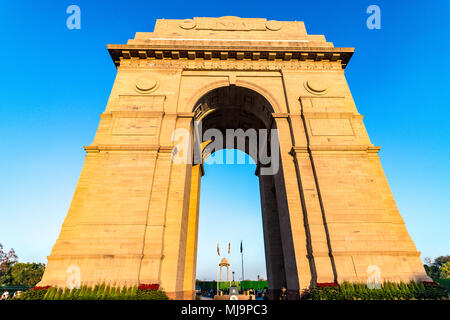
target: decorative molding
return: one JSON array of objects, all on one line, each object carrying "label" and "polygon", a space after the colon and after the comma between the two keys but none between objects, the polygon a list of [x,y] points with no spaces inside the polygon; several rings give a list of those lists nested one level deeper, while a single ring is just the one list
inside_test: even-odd
[{"label": "decorative molding", "polygon": [[311,79],[304,81],[304,86],[307,91],[315,95],[324,95],[326,94],[328,89],[328,85],[325,81],[312,79]]},{"label": "decorative molding", "polygon": [[190,112],[179,112],[181,113],[177,113],[177,117],[180,118],[194,118],[195,114],[196,113]]},{"label": "decorative molding", "polygon": [[315,101],[313,100],[331,99],[344,99],[347,97],[340,95],[341,96],[336,95],[330,96],[332,95],[322,96],[317,96],[303,95],[298,97],[300,101],[305,100],[310,100]]},{"label": "decorative molding", "polygon": [[367,151],[369,147],[370,146],[350,145],[318,145],[314,146],[310,146],[308,147],[310,151]]},{"label": "decorative molding", "polygon": [[305,118],[306,119],[345,119],[360,118],[361,116],[352,112],[332,112],[326,111],[322,112],[306,111],[307,112],[302,112],[302,114]]},{"label": "decorative molding", "polygon": [[309,152],[308,147],[304,146],[293,146],[290,151],[290,154],[294,156],[297,154],[304,154]]},{"label": "decorative molding", "polygon": [[287,118],[289,117],[289,113],[272,113],[272,117],[276,119],[279,118]]},{"label": "decorative molding", "polygon": [[259,71],[302,70],[307,71],[309,70],[314,71],[320,70],[335,71],[342,71],[342,67],[339,62],[325,61],[316,62],[312,61],[301,61],[293,59],[287,60],[278,59],[273,61],[265,60],[243,60],[229,59],[225,60],[216,59],[212,60],[202,59],[160,59],[149,59],[141,60],[137,58],[125,59],[121,57],[118,64],[122,68],[128,68],[126,67],[137,68],[166,69],[199,70],[205,70],[250,71],[254,70]]},{"label": "decorative molding", "polygon": [[173,146],[160,146],[158,151],[160,152],[158,153],[172,153],[174,148]]},{"label": "decorative molding", "polygon": [[164,115],[164,111],[146,111],[126,110],[111,110],[110,113],[113,117],[124,117],[145,118],[160,118]]},{"label": "decorative molding", "polygon": [[192,29],[196,27],[196,22],[192,19],[186,19],[179,23],[180,28],[187,30],[188,30]]},{"label": "decorative molding", "polygon": [[145,255],[139,254],[115,254],[111,255],[105,254],[81,254],[77,255],[71,254],[63,254],[53,255],[47,257],[48,260],[61,260],[72,259],[76,260],[89,258],[94,259],[130,259],[130,258],[141,259]]},{"label": "decorative molding", "polygon": [[162,147],[155,145],[96,145],[94,146],[84,146],[85,151],[88,153],[98,153],[104,151],[158,151]]},{"label": "decorative molding", "polygon": [[[420,256],[420,252],[402,251],[334,251],[330,253],[333,256],[352,256],[365,255],[386,256],[411,256],[416,257]],[[312,256],[318,257],[329,256],[328,252],[317,253],[319,252],[313,252]]]},{"label": "decorative molding", "polygon": [[381,147],[377,146],[369,146],[368,148],[368,152],[372,154],[378,154],[379,150],[380,152]]},{"label": "decorative molding", "polygon": [[[272,62],[270,63],[287,61],[306,62],[326,62],[338,65],[340,69],[344,69],[353,54],[353,48],[336,48],[322,47],[318,48],[310,47],[295,48],[291,47],[282,47],[276,48],[270,46],[270,40],[267,47],[263,46],[252,48],[247,45],[243,45],[242,49],[238,47],[231,49],[226,46],[221,48],[217,47],[205,47],[195,45],[196,51],[192,50],[192,46],[174,45],[170,47],[155,48],[158,46],[150,46],[147,48],[139,46],[115,45],[109,45],[108,50],[116,66],[123,65],[126,61],[133,60],[140,60],[144,61],[149,60],[195,60],[212,61],[216,60],[237,61],[247,60]],[[204,42],[210,43],[209,40]]]},{"label": "decorative molding", "polygon": [[96,146],[84,146],[84,151],[85,149],[86,153],[99,153],[100,151],[100,149]]},{"label": "decorative molding", "polygon": [[277,31],[281,29],[283,25],[282,22],[274,20],[270,20],[266,22],[266,28],[269,30],[273,31]]},{"label": "decorative molding", "polygon": [[159,81],[150,76],[146,75],[141,75],[136,79],[135,84],[135,90],[140,93],[143,94],[148,94],[152,92],[157,90],[159,86]]},{"label": "decorative molding", "polygon": [[100,118],[103,119],[112,119],[112,113],[110,112],[104,112],[100,114]]},{"label": "decorative molding", "polygon": [[380,149],[380,147],[371,146],[363,145],[318,145],[314,146],[293,146],[290,151],[291,155],[302,154],[311,152],[332,151],[347,151],[373,153],[377,153]]}]

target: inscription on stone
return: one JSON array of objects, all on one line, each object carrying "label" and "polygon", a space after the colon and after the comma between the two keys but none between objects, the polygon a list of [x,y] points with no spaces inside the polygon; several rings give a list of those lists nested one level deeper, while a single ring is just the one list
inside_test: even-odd
[{"label": "inscription on stone", "polygon": [[201,30],[228,31],[250,31],[257,30],[262,31],[266,30],[266,19],[253,19],[234,17],[223,17],[216,20],[205,18],[196,18],[195,20],[197,25],[196,29]]}]

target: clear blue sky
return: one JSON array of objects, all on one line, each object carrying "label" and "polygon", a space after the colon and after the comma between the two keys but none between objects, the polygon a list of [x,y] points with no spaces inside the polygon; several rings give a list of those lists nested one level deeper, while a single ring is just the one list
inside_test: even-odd
[{"label": "clear blue sky", "polygon": [[[221,255],[227,259],[231,265],[231,270],[235,272],[235,280],[241,280],[241,268],[240,241],[243,240],[244,258],[244,271],[245,279],[256,279],[258,275],[266,279],[265,258],[259,188],[259,180],[255,174],[256,166],[253,160],[245,153],[235,150],[222,150],[212,154],[218,159],[222,158],[224,163],[227,158],[234,157],[234,164],[212,164],[212,156],[205,161],[205,174],[202,179],[201,184],[199,223],[198,256],[197,278],[201,280],[217,278],[217,270],[214,266],[218,264],[217,245],[218,241]],[[238,164],[237,153],[240,157],[244,156],[245,164]],[[229,256],[227,252],[228,242],[232,243]],[[222,279],[226,279],[226,271],[223,267],[222,274]],[[242,163],[241,157],[239,163]]]},{"label": "clear blue sky", "polygon": [[[220,16],[265,17],[269,19],[305,21],[308,34],[323,34],[337,46],[357,48],[345,72],[355,100],[373,143],[382,147],[381,160],[399,208],[411,235],[423,257],[450,254],[450,222],[449,117],[450,113],[449,64],[450,1],[293,1],[289,2],[203,1],[190,2],[186,1],[1,1],[0,3],[1,67],[0,78],[0,244],[16,249],[21,261],[46,261],[68,209],[84,160],[83,145],[89,145],[92,141],[116,74],[115,68],[106,50],[106,43],[123,44],[138,31],[152,31],[156,18],[190,18],[196,16]],[[241,226],[249,230],[245,243],[248,253],[248,278],[263,273],[263,248],[257,180],[253,174],[254,165],[242,166],[209,166],[203,181],[199,245],[205,248],[199,258],[199,278],[215,277],[215,270],[210,276],[208,261],[201,255],[215,255],[215,237],[210,241],[212,248],[206,248],[206,229],[216,230],[218,225],[229,226],[225,214],[242,215],[241,221],[228,235],[236,252],[241,238]],[[367,30],[366,25],[366,8],[371,4],[380,5],[382,18],[382,30]],[[75,3],[81,7],[81,30],[67,30],[66,25],[66,7]],[[216,197],[207,190],[218,187],[224,196]],[[224,251],[227,235],[220,235]]]}]

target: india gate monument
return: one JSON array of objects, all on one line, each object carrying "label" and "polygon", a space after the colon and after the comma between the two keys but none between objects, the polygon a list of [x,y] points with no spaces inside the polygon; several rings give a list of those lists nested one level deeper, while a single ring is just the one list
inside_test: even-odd
[{"label": "india gate monument", "polygon": [[[418,281],[427,279],[420,257],[400,215],[377,154],[381,148],[372,144],[346,82],[345,69],[354,52],[354,48],[337,48],[322,35],[309,35],[303,22],[231,17],[197,18],[181,20],[158,19],[153,32],[139,32],[125,44],[108,45],[108,51],[117,69],[115,82],[92,144],[85,147],[86,159],[70,207],[59,236],[48,258],[48,264],[40,285],[66,286],[70,268],[75,266],[79,269],[81,284],[113,283],[117,285],[159,284],[172,299],[193,299],[195,291],[200,184],[205,171],[202,163],[212,152],[208,145],[221,143],[219,138],[203,137],[207,132],[224,133],[229,130],[277,132],[258,136],[258,143],[271,157],[270,162],[255,159],[259,181],[267,274],[270,297],[275,298],[286,287],[289,299],[297,299],[304,290],[318,283],[365,282],[375,272],[381,281]],[[252,150],[251,143],[227,145],[224,139],[222,148],[236,148],[248,153]],[[187,139],[187,148],[178,148],[180,141]],[[183,138],[179,132],[190,133]]]}]

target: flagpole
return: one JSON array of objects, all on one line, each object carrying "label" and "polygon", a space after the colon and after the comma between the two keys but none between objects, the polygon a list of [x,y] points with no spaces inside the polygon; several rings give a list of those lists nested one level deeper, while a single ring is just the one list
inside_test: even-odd
[{"label": "flagpole", "polygon": [[219,291],[218,293],[219,287],[219,277],[220,261],[220,254],[219,243],[218,241],[217,248],[218,258],[217,269],[218,267],[217,271],[217,275],[216,290],[216,295],[219,295]]},{"label": "flagpole", "polygon": [[219,259],[220,261],[220,256],[218,256],[217,271],[217,276],[216,280],[217,278],[216,287],[216,295],[218,295],[219,281],[219,271],[220,265],[219,267],[220,262]]},{"label": "flagpole", "polygon": [[240,249],[241,253],[242,269],[242,280],[243,282],[245,278],[244,275],[244,271],[243,256],[243,252],[242,239],[241,241],[241,245]]},{"label": "flagpole", "polygon": [[[228,260],[229,266],[230,271],[231,269],[231,247],[230,249],[231,245],[230,242],[228,248],[229,262]],[[231,288],[231,277],[229,277],[229,285]],[[229,276],[229,273],[231,272],[228,272],[227,276]]]},{"label": "flagpole", "polygon": [[242,280],[243,282],[245,278],[244,275],[244,271],[243,256],[243,252],[241,252],[242,267]]}]

